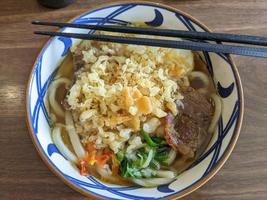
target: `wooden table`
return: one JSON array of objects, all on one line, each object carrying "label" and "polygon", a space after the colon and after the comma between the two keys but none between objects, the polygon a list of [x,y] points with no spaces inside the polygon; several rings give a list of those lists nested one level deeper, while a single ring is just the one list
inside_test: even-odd
[{"label": "wooden table", "polygon": [[[64,9],[54,10],[42,7],[34,0],[0,0],[0,7],[0,200],[9,200],[54,199],[59,200],[64,199],[88,199],[64,184],[49,170],[41,160],[30,139],[25,121],[25,93],[26,83],[35,58],[47,38],[34,36],[32,32],[36,28],[29,24],[32,19],[54,20],[61,21],[67,20],[99,3],[110,2],[106,0],[80,0]],[[267,199],[267,67],[267,59],[241,57],[233,56],[242,78],[245,96],[245,113],[242,132],[235,148],[229,159],[216,176],[201,188],[185,198],[189,200],[228,199],[234,200],[245,199],[249,200],[253,199],[262,200]],[[252,34],[259,35],[267,35],[267,0],[261,0],[175,0],[162,1],[158,1],[178,8],[195,16],[215,31]]]}]

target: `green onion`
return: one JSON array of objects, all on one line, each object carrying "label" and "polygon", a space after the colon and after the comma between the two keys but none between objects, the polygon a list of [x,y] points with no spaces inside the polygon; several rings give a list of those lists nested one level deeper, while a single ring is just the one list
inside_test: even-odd
[{"label": "green onion", "polygon": [[167,143],[165,139],[166,138],[158,137],[155,136],[151,138],[153,141],[159,145],[166,145]]},{"label": "green onion", "polygon": [[169,154],[168,153],[166,154],[155,156],[155,159],[161,163],[168,159],[169,158]]},{"label": "green onion", "polygon": [[154,156],[154,150],[151,148],[147,156],[147,157],[144,162],[142,166],[142,168],[144,168],[148,167]]},{"label": "green onion", "polygon": [[132,156],[126,156],[125,150],[120,151],[115,155],[120,163],[120,173],[121,177],[138,179],[143,178],[148,178],[155,177],[157,172],[161,167],[161,165],[168,165],[173,162],[173,159],[177,156],[171,152],[171,147],[167,145],[165,139],[162,137],[151,137],[148,133],[141,129],[141,133],[144,141],[144,146],[134,151],[130,154]]},{"label": "green onion", "polygon": [[153,141],[147,132],[146,132],[142,129],[141,128],[141,133],[145,140],[147,144],[151,147],[156,147],[159,145]]},{"label": "green onion", "polygon": [[149,167],[155,170],[159,170],[160,168],[160,163],[154,159],[153,159],[150,164]]},{"label": "green onion", "polygon": [[171,149],[169,153],[169,155],[167,159],[163,161],[163,164],[168,166],[172,164],[174,161],[176,157],[177,153],[175,150]]},{"label": "green onion", "polygon": [[142,175],[139,169],[137,168],[131,167],[133,166],[129,163],[128,162],[127,169],[127,170],[129,177],[133,177],[140,178],[142,177]]},{"label": "green onion", "polygon": [[149,152],[150,148],[149,146],[145,145],[145,146],[137,150],[137,153],[141,153],[139,154],[143,155]]},{"label": "green onion", "polygon": [[120,164],[120,171],[122,176],[124,177],[128,177],[127,166],[128,164],[126,159],[122,160],[122,162]]},{"label": "green onion", "polygon": [[116,155],[118,161],[121,162],[122,162],[123,158],[124,160],[124,156],[125,156],[123,151],[119,151]]},{"label": "green onion", "polygon": [[169,156],[170,152],[170,148],[165,146],[164,147],[158,148],[155,155],[154,159],[155,159],[161,163],[168,159],[170,155]]},{"label": "green onion", "polygon": [[143,156],[141,153],[137,153],[137,159],[133,161],[133,166],[139,168],[143,165],[144,161],[145,159],[146,161],[146,155],[143,154]]}]

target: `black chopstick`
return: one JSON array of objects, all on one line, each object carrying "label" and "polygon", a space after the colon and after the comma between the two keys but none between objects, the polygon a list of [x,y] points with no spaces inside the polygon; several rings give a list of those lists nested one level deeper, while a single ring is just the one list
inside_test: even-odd
[{"label": "black chopstick", "polygon": [[68,27],[86,29],[102,30],[103,31],[115,32],[128,33],[148,35],[155,35],[160,36],[175,37],[193,39],[204,40],[226,42],[246,44],[256,45],[267,46],[267,37],[257,36],[246,35],[234,34],[219,33],[205,32],[200,32],[188,31],[168,29],[147,28],[137,27],[126,26],[110,25],[98,25],[80,24],[66,23],[56,22],[38,21],[36,20],[31,22],[33,23],[31,24],[40,25],[63,27]]},{"label": "black chopstick", "polygon": [[220,53],[233,54],[258,57],[263,57],[267,58],[267,48],[259,48],[253,47],[237,46],[229,45],[215,44],[200,42],[183,41],[169,40],[156,39],[140,38],[125,37],[117,36],[106,35],[90,34],[68,33],[62,32],[37,31],[36,30],[35,34],[43,35],[56,36],[61,36],[66,37],[77,38],[87,40],[93,40],[111,42],[127,44],[143,45],[152,46],[171,48],[177,48],[196,51],[203,51]]}]

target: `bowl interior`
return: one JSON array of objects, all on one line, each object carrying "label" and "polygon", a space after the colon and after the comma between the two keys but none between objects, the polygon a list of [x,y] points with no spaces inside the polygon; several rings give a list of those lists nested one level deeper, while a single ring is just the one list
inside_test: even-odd
[{"label": "bowl interior", "polygon": [[[223,107],[222,114],[217,128],[207,149],[194,165],[183,173],[172,183],[154,188],[145,188],[134,186],[127,187],[118,185],[111,185],[102,182],[93,177],[83,177],[77,171],[60,153],[52,141],[50,135],[50,121],[45,99],[48,87],[56,73],[59,65],[68,52],[69,47],[79,40],[61,37],[55,37],[50,39],[41,52],[37,59],[30,77],[27,92],[27,114],[31,135],[35,145],[43,159],[54,172],[68,184],[83,193],[89,195],[94,195],[100,198],[117,199],[154,199],[177,196],[178,197],[194,190],[208,180],[219,169],[230,153],[238,136],[242,117],[242,92],[239,77],[237,71],[228,55],[202,52],[200,56],[206,61],[208,70],[214,81],[218,94],[222,97]],[[189,16],[177,10],[161,5],[149,3],[121,3],[95,9],[84,14],[74,19],[72,23],[109,24],[119,24],[124,25],[133,22],[144,22],[149,25],[156,27],[164,26],[166,28],[196,31],[208,31],[205,27]],[[61,31],[86,33],[89,30],[66,28]]]}]

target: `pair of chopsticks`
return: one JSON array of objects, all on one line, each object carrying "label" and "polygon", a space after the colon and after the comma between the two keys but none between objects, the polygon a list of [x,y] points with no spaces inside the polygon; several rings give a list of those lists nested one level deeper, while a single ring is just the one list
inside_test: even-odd
[{"label": "pair of chopsticks", "polygon": [[200,32],[167,29],[147,28],[135,27],[112,25],[98,25],[78,24],[54,22],[40,21],[32,21],[32,24],[37,25],[54,26],[62,28],[67,27],[83,29],[98,30],[112,32],[127,33],[147,35],[163,36],[167,37],[182,38],[194,40],[195,41],[183,41],[160,39],[156,39],[129,37],[116,36],[108,35],[90,34],[72,33],[61,32],[43,31],[35,31],[34,34],[53,36],[59,36],[75,38],[87,40],[93,40],[129,44],[142,45],[162,47],[183,49],[197,51],[202,51],[220,53],[233,54],[247,56],[259,57],[263,57],[267,58],[267,48],[262,48],[251,46],[244,46],[219,44],[209,43],[205,41],[227,42],[252,45],[267,46],[267,37],[256,36],[246,35],[239,35],[222,33]]}]

